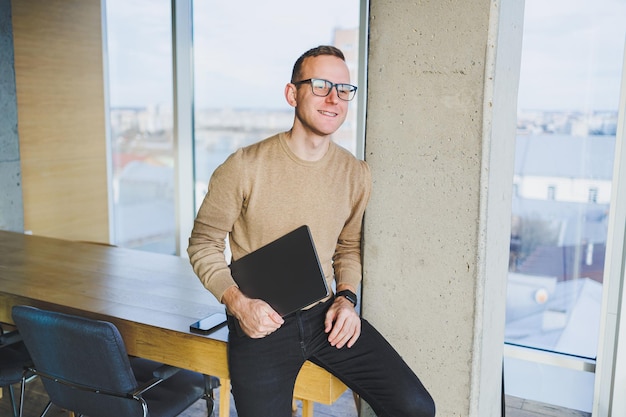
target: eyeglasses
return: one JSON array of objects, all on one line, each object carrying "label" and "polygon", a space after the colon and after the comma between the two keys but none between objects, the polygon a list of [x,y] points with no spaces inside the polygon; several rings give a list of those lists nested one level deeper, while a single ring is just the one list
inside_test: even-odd
[{"label": "eyeglasses", "polygon": [[333,87],[335,87],[339,98],[345,101],[349,101],[353,99],[357,91],[357,87],[353,85],[344,83],[339,83],[335,84],[325,79],[320,79],[312,78],[310,79],[303,80],[292,83],[298,85],[306,83],[310,83],[312,92],[315,96],[325,97],[329,95]]}]

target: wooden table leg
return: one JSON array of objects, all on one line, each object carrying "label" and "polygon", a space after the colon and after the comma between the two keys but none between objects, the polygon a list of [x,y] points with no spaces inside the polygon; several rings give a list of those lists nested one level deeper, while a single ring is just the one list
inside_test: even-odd
[{"label": "wooden table leg", "polygon": [[302,400],[302,417],[312,417],[314,416],[313,411],[314,406],[314,402],[310,400]]},{"label": "wooden table leg", "polygon": [[224,378],[220,378],[220,386],[219,415],[221,417],[229,417],[230,397],[230,379]]}]

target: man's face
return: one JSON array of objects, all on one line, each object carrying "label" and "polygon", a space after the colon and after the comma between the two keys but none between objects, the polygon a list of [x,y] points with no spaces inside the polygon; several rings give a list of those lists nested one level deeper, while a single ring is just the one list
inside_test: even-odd
[{"label": "man's face", "polygon": [[[324,97],[316,96],[312,92],[310,83],[299,84],[295,91],[295,108],[296,122],[311,133],[322,136],[331,135],[342,125],[346,117],[349,103],[339,98],[334,86],[328,96]],[[298,81],[313,78],[328,80],[334,84],[339,83],[350,83],[349,70],[344,61],[339,58],[328,55],[305,58],[302,66],[301,77]]]}]

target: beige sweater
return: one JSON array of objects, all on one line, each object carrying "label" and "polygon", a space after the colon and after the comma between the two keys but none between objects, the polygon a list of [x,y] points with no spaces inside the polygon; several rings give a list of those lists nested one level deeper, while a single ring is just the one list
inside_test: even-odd
[{"label": "beige sweater", "polygon": [[347,283],[357,287],[361,280],[361,235],[363,214],[371,193],[371,175],[368,165],[331,141],[328,152],[320,161],[310,162],[299,159],[288,147],[284,132],[253,145],[238,150],[216,169],[210,181],[208,192],[199,210],[189,242],[188,252],[193,269],[204,285],[220,301],[225,290],[235,284],[224,256],[225,240],[228,234],[233,258],[237,259],[304,224],[309,226],[329,287],[334,277],[337,283]]}]

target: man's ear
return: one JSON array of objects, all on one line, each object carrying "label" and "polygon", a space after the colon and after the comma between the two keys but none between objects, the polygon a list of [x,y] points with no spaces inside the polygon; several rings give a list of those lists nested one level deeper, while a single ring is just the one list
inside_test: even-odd
[{"label": "man's ear", "polygon": [[293,83],[288,83],[285,88],[285,92],[284,92],[286,100],[290,106],[295,107],[297,106],[296,93],[296,87]]}]

